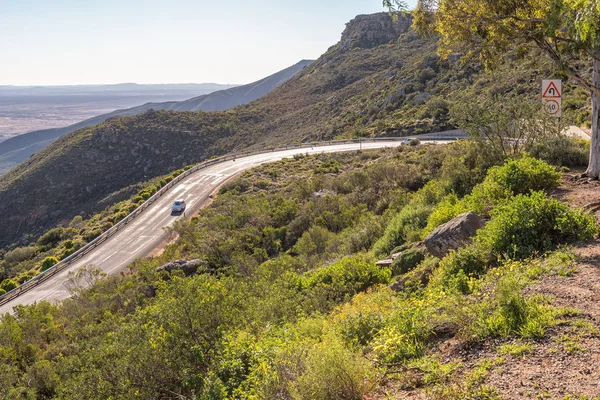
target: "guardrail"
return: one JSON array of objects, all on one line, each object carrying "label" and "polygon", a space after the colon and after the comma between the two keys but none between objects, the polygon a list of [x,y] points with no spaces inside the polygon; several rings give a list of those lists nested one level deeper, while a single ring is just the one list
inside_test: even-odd
[{"label": "guardrail", "polygon": [[[185,171],[164,186],[137,208],[119,222],[83,247],[50,268],[12,290],[0,296],[0,306],[4,305],[22,294],[26,292],[60,272],[67,267],[73,262],[84,256],[111,237],[130,222],[170,189],[176,184],[193,173],[199,170],[215,164],[240,158],[269,152],[273,152],[299,148],[311,148],[339,144],[355,144],[371,142],[392,141],[397,141],[410,139],[410,137],[382,137],[378,138],[339,140],[293,144],[277,147],[245,152],[235,153],[211,159],[200,163]],[[429,136],[423,140],[432,141],[453,141],[459,139],[456,137],[439,136],[441,137]]]}]

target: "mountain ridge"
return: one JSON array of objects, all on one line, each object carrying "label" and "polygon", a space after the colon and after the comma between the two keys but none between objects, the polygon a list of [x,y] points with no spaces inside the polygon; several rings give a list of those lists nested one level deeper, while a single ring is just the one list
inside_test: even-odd
[{"label": "mountain ridge", "polygon": [[121,116],[133,116],[152,109],[160,110],[193,111],[220,111],[247,103],[263,96],[280,85],[304,67],[311,64],[313,60],[302,60],[292,66],[252,83],[218,91],[181,101],[173,101],[156,103],[152,102],[130,108],[117,110],[113,112],[97,116],[66,127],[34,131],[11,138],[0,143],[0,174],[4,173],[53,141],[66,134],[86,127],[99,124],[110,118]]}]

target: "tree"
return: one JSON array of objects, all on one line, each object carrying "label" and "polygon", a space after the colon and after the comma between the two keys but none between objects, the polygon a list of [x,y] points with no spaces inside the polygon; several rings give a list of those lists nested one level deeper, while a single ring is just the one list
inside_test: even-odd
[{"label": "tree", "polygon": [[[592,104],[592,131],[590,155],[586,175],[597,179],[600,175],[600,1],[594,0],[418,0],[418,4],[413,12],[415,28],[422,32],[440,34],[440,54],[447,55],[457,46],[464,46],[470,49],[472,54],[478,54],[486,67],[493,67],[507,50],[520,46],[535,45],[545,53],[570,79],[590,91]],[[391,9],[406,10],[404,2],[393,0],[386,0],[382,3]],[[585,71],[592,66],[592,77],[587,77]]]},{"label": "tree", "polygon": [[481,146],[489,149],[490,153],[497,161],[507,157],[514,157],[523,151],[531,148],[534,144],[554,138],[558,135],[554,119],[543,112],[541,108],[531,102],[517,98],[506,99],[502,101],[494,96],[484,101],[474,104],[465,100],[458,100],[452,106],[450,112],[453,119],[468,133],[469,137]]}]

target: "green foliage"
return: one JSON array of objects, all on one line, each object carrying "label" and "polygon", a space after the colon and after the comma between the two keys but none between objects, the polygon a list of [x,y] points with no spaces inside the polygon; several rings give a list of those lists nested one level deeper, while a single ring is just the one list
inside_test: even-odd
[{"label": "green foliage", "polygon": [[525,194],[530,191],[547,190],[553,189],[557,187],[560,181],[560,174],[550,165],[538,159],[531,157],[526,154],[517,160],[508,160],[504,165],[491,168],[488,173],[484,185],[498,185],[502,188],[507,189],[512,195],[521,194]]},{"label": "green foliage", "polygon": [[15,264],[24,261],[32,259],[37,254],[37,250],[32,246],[28,246],[26,247],[20,247],[12,250],[8,252],[4,255],[4,261],[10,264]]},{"label": "green foliage", "polygon": [[527,342],[518,342],[514,343],[509,343],[502,345],[498,348],[498,353],[501,355],[511,355],[515,357],[521,357],[525,354],[530,353],[534,348],[534,344]]},{"label": "green foliage", "polygon": [[381,257],[389,254],[395,248],[405,243],[418,240],[430,214],[434,205],[438,203],[445,193],[445,187],[438,181],[432,180],[422,188],[412,195],[408,203],[396,214],[392,218],[387,227],[383,236],[377,241],[373,247],[373,251],[376,256]]},{"label": "green foliage", "polygon": [[598,232],[594,217],[579,210],[572,210],[566,205],[546,196],[543,192],[533,192],[530,196],[520,195],[516,196],[494,210],[492,214],[492,219],[477,235],[476,241],[486,249],[499,256],[507,255],[513,258],[525,258],[537,253],[542,254],[552,249],[559,244],[582,240],[588,240],[595,236]]},{"label": "green foliage", "polygon": [[[424,147],[337,155],[335,164],[319,156],[280,161],[276,168],[269,164],[243,175],[244,191],[227,190],[193,218],[181,220],[173,227],[180,237],[157,258],[137,261],[131,268],[134,273],[102,278],[98,271],[88,267],[70,275],[68,283],[73,297],[56,306],[44,303],[20,307],[0,319],[0,395],[10,392],[49,398],[157,398],[172,397],[209,399],[304,398],[357,399],[369,396],[383,376],[396,377],[395,369],[401,369],[403,379],[417,378],[412,386],[425,385],[427,392],[444,396],[493,398],[493,392],[484,385],[487,373],[501,361],[477,365],[470,371],[453,362],[445,363],[430,354],[444,339],[483,340],[490,337],[539,339],[568,313],[552,307],[546,297],[523,295],[523,289],[544,274],[572,275],[575,257],[563,249],[539,258],[500,261],[494,243],[506,235],[505,245],[511,248],[514,240],[529,240],[522,223],[538,237],[553,236],[552,247],[596,231],[590,217],[555,204],[541,193],[516,194],[505,188],[527,173],[498,174],[486,180],[491,189],[478,185],[469,196],[493,218],[471,244],[440,259],[419,255],[409,242],[400,248],[406,257],[394,267],[402,274],[403,294],[388,287],[392,271],[376,266],[369,248],[380,236],[390,248],[399,242],[414,240],[425,221],[417,211],[433,209],[442,200],[451,206],[464,200],[448,195],[451,182],[463,181],[465,188],[482,179],[480,160],[458,172],[456,181],[443,154],[463,151],[463,145],[433,148]],[[185,278],[180,271],[156,272],[157,267],[172,260],[195,258],[203,262],[196,275]],[[13,287],[32,271],[27,269],[0,284],[0,291]],[[127,202],[80,229],[85,233],[106,217],[131,207]],[[79,237],[60,241],[58,251],[69,251],[83,244]],[[323,174],[318,171],[323,162],[340,168],[337,174]],[[524,350],[516,346],[501,350],[518,357]],[[576,352],[571,335],[559,344]],[[418,185],[411,177],[416,164],[421,171]],[[554,218],[556,230],[546,229],[545,221]],[[573,326],[592,335],[591,327]],[[455,377],[463,373],[463,382],[455,384]],[[34,257],[53,257],[49,252]],[[532,219],[529,215],[552,216]]]},{"label": "green foliage", "polygon": [[293,248],[293,251],[298,254],[305,257],[311,257],[324,254],[328,249],[328,243],[332,241],[336,235],[325,228],[320,226],[313,226],[306,231],[305,231]]},{"label": "green foliage", "polygon": [[400,253],[394,260],[392,264],[392,271],[393,275],[404,274],[413,269],[420,263],[425,259],[425,251],[422,249],[414,248],[410,248]]},{"label": "green foliage", "polygon": [[0,284],[0,289],[2,289],[7,292],[16,288],[18,285],[14,280],[10,279],[4,279]]},{"label": "green foliage", "polygon": [[590,150],[590,142],[583,139],[575,139],[562,136],[541,141],[530,147],[529,151],[532,156],[545,161],[553,165],[574,168],[579,168],[587,166]]},{"label": "green foliage", "polygon": [[398,304],[387,320],[385,326],[381,328],[371,343],[374,352],[383,363],[393,363],[402,362],[420,357],[424,354],[427,339],[431,336],[432,332],[431,318],[432,314],[428,304],[417,300],[413,301],[408,301]]},{"label": "green foliage", "polygon": [[364,394],[371,388],[375,375],[370,363],[367,359],[351,351],[336,339],[327,337],[325,341],[314,346],[309,349],[304,360],[304,371],[296,380],[291,388],[292,398],[300,399],[360,400],[364,398]]},{"label": "green foliage", "polygon": [[427,224],[423,232],[423,236],[429,234],[438,226],[467,211],[472,211],[482,216],[487,216],[492,208],[511,196],[518,194],[526,194],[533,190],[549,190],[558,186],[560,175],[553,167],[542,161],[525,154],[517,160],[508,160],[501,166],[495,166],[490,168],[484,182],[474,187],[471,193],[460,199],[454,194],[447,195],[432,212],[428,219]]},{"label": "green foliage", "polygon": [[317,309],[322,309],[322,304],[328,304],[332,302],[338,303],[347,300],[357,293],[375,285],[388,283],[392,272],[388,269],[383,269],[361,256],[344,258],[327,266],[308,273],[300,280],[299,284],[304,291],[309,290],[312,298],[311,303]]},{"label": "green foliage", "polygon": [[426,205],[407,205],[397,214],[393,218],[386,229],[383,237],[374,244],[373,251],[378,256],[384,256],[389,254],[396,247],[403,244],[407,241],[413,241],[419,238],[421,229],[425,227],[428,217],[431,212],[432,208]]},{"label": "green foliage", "polygon": [[489,255],[477,246],[469,246],[450,252],[440,263],[439,267],[435,272],[431,281],[430,287],[454,291],[465,294],[472,292],[473,286],[474,278],[479,278],[485,270],[489,261]]},{"label": "green foliage", "polygon": [[51,267],[59,262],[59,260],[55,257],[49,256],[44,259],[41,265],[40,271],[44,271]]},{"label": "green foliage", "polygon": [[499,280],[493,297],[481,302],[474,307],[475,317],[468,330],[469,334],[476,338],[484,338],[490,336],[497,336],[506,337],[512,335],[517,335],[524,338],[541,338],[547,329],[556,324],[557,311],[547,305],[547,300],[542,297],[536,296],[525,298],[521,292],[524,283],[518,277],[507,275]]}]

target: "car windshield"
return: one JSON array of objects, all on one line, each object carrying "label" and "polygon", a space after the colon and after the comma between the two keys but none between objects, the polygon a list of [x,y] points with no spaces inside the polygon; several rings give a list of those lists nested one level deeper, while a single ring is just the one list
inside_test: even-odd
[{"label": "car windshield", "polygon": [[174,205],[181,205],[183,202],[184,201],[175,201]]}]

